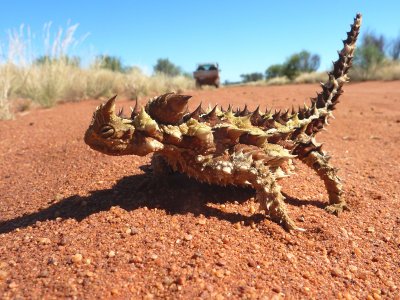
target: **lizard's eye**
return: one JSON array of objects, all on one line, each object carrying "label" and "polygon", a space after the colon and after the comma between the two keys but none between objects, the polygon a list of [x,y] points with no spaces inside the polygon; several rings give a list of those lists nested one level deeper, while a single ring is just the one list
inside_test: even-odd
[{"label": "lizard's eye", "polygon": [[100,133],[101,137],[106,138],[108,138],[114,135],[115,131],[115,130],[112,126],[108,125],[106,125],[101,128]]}]

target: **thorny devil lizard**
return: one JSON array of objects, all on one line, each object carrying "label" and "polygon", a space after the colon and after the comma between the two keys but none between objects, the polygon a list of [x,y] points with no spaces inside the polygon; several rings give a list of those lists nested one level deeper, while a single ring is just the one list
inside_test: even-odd
[{"label": "thorny devil lizard", "polygon": [[288,230],[303,230],[297,226],[287,213],[281,188],[277,181],[293,168],[292,159],[297,158],[316,171],[324,182],[329,195],[329,204],[325,209],[331,213],[338,214],[348,208],[343,196],[342,185],[336,169],[329,164],[329,155],[321,150],[321,145],[315,140],[315,135],[324,128],[343,91],[341,86],[350,79],[347,74],[352,62],[355,46],[361,23],[361,14],[357,14],[341,50],[326,83],[321,83],[322,90],[315,98],[311,98],[311,106],[290,110],[261,113],[259,108],[250,113],[246,108],[235,111],[230,107],[225,111],[216,107],[206,112],[200,106],[192,112],[188,112],[187,105],[190,96],[168,93],[151,99],[139,110],[137,106],[133,110],[130,118],[123,117],[121,113],[115,114],[115,96],[97,108],[90,125],[85,134],[85,142],[93,149],[109,155],[137,155],[142,156],[154,152],[152,164],[155,175],[162,174],[168,168],[185,174],[201,182],[222,185],[250,186],[255,189],[260,208],[274,220]]}]

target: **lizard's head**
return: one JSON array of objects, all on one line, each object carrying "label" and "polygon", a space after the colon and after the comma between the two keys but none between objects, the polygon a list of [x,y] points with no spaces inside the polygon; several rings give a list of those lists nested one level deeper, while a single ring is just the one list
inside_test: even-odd
[{"label": "lizard's head", "polygon": [[163,145],[151,136],[158,128],[157,123],[148,116],[144,109],[131,118],[124,118],[120,112],[117,116],[115,112],[115,101],[116,95],[100,106],[94,112],[92,120],[85,134],[84,141],[94,150],[110,155],[127,155],[131,154],[136,155],[143,156],[149,153],[162,149]]}]

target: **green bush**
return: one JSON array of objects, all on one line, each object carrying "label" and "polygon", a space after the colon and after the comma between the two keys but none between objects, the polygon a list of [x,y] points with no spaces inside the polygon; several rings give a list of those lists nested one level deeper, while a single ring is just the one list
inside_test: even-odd
[{"label": "green bush", "polygon": [[264,76],[263,75],[262,73],[254,72],[255,73],[245,74],[241,74],[240,77],[241,77],[243,82],[245,83],[250,82],[262,80]]},{"label": "green bush", "polygon": [[266,79],[270,79],[272,78],[285,76],[291,80],[292,80],[302,73],[315,72],[318,68],[320,64],[320,59],[319,55],[315,54],[311,54],[310,52],[304,50],[296,54],[291,55],[283,64],[278,64],[272,65],[266,69]]},{"label": "green bush", "polygon": [[77,67],[80,67],[81,61],[80,57],[75,56],[69,57],[71,56],[53,57],[52,57],[48,55],[44,55],[39,57],[34,60],[34,64],[39,65],[52,64],[60,62],[69,65]]},{"label": "green bush", "polygon": [[278,77],[283,76],[283,65],[281,64],[275,64],[268,67],[265,73],[265,76],[267,80]]},{"label": "green bush", "polygon": [[114,56],[104,55],[100,55],[96,57],[95,62],[95,66],[99,68],[106,69],[113,71],[119,72],[123,72],[124,69],[120,58]]},{"label": "green bush", "polygon": [[162,58],[158,59],[156,64],[154,67],[154,72],[157,73],[162,73],[169,76],[176,76],[181,75],[182,72],[180,68],[171,62],[167,58],[165,59],[160,59]]}]

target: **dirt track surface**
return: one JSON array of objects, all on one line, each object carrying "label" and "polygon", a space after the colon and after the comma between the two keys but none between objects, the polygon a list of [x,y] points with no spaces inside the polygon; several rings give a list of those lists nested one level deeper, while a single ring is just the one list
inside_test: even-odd
[{"label": "dirt track surface", "polygon": [[[323,211],[327,196],[323,184],[312,170],[298,162],[297,174],[282,181],[290,215],[307,232],[290,234],[261,214],[253,213],[257,207],[251,190],[217,187],[199,183],[175,174],[169,182],[171,188],[161,191],[138,191],[136,187],[147,177],[139,167],[148,164],[150,157],[109,157],[90,150],[83,142],[83,136],[98,101],[64,104],[48,110],[35,110],[12,121],[0,122],[1,137],[0,142],[0,299],[74,298],[153,299],[159,298],[208,299],[241,298],[247,299],[316,298],[400,299],[400,206],[399,202],[400,160],[399,140],[400,134],[400,82],[371,82],[345,86],[345,93],[328,130],[317,137],[325,143],[325,149],[333,155],[331,162],[340,169],[348,202],[352,210],[337,217]],[[186,92],[194,96],[190,103],[193,109],[199,102],[242,105],[283,108],[302,103],[319,88],[315,85],[295,85],[276,87],[235,87]],[[131,103],[121,100],[118,105],[127,108]]]}]

